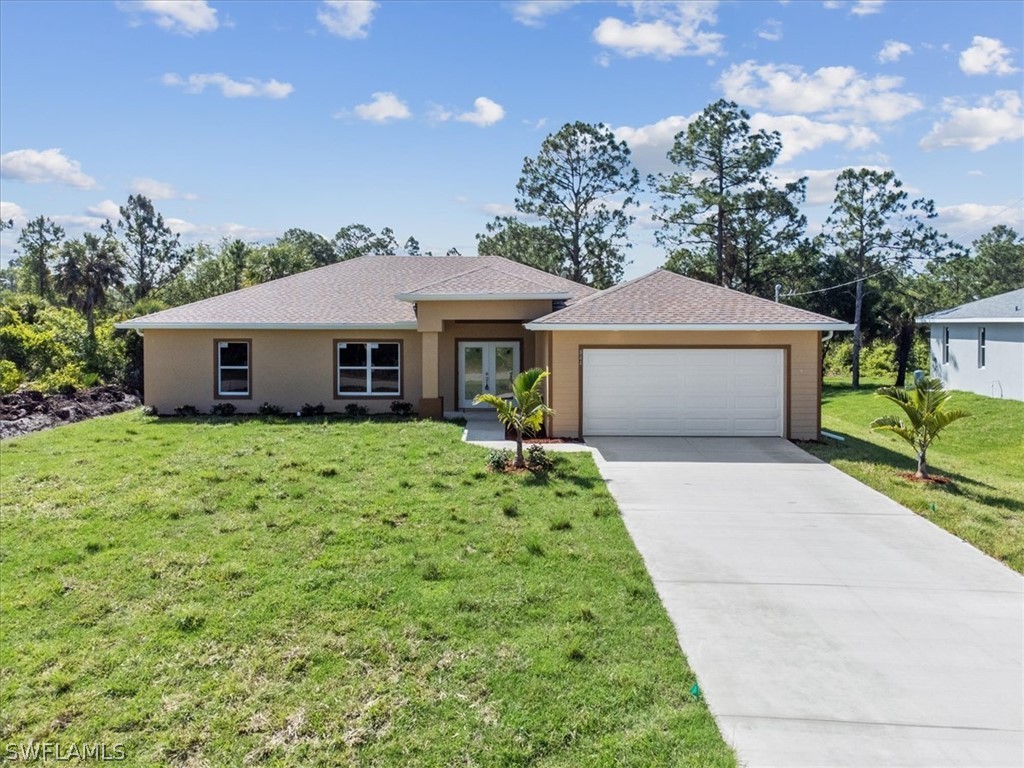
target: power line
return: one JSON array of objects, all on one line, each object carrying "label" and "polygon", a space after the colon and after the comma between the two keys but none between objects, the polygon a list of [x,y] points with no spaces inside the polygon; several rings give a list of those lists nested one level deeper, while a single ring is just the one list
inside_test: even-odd
[{"label": "power line", "polygon": [[858,282],[872,278],[895,269],[895,265],[866,276],[843,283],[824,288],[801,292],[791,292],[784,294],[779,294],[779,298],[784,298],[821,293],[852,285]]}]

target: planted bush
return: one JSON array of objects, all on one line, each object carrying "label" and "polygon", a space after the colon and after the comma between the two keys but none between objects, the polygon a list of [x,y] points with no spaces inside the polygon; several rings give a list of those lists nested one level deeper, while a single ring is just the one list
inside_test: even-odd
[{"label": "planted bush", "polygon": [[325,412],[325,406],[321,403],[314,406],[308,403],[304,403],[300,410],[300,415],[304,417],[322,416]]},{"label": "planted bush", "polygon": [[345,414],[352,418],[364,417],[368,415],[368,411],[366,407],[355,403],[350,403],[345,406]]},{"label": "planted bush", "polygon": [[498,472],[503,472],[507,471],[509,465],[515,457],[509,449],[493,449],[489,451],[486,462],[488,467],[493,471]]},{"label": "planted bush", "polygon": [[193,418],[201,415],[199,410],[195,405],[185,404],[175,408],[174,411],[177,416],[187,418]]},{"label": "planted bush", "polygon": [[529,446],[526,453],[526,462],[527,466],[531,471],[538,472],[548,472],[553,468],[554,464],[553,460],[540,444],[534,444]]},{"label": "planted bush", "polygon": [[237,409],[235,405],[231,403],[216,403],[211,409],[211,414],[215,416],[221,416],[225,417],[235,414]]},{"label": "planted bush", "polygon": [[413,411],[413,406],[411,403],[403,401],[393,401],[390,406],[390,410],[396,415],[400,417],[408,417],[412,415]]},{"label": "planted bush", "polygon": [[268,403],[270,402],[265,402],[258,407],[257,412],[261,416],[267,417],[272,416],[281,416],[283,413],[283,409],[279,406]]}]

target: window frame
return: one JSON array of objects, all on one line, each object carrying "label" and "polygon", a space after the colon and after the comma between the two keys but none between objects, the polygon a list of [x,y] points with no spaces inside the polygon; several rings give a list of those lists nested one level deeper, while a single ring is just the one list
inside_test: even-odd
[{"label": "window frame", "polygon": [[[332,363],[334,384],[333,391],[334,400],[377,400],[386,398],[402,400],[404,393],[404,356],[403,339],[348,339],[343,338],[332,340]],[[374,370],[398,370],[398,387],[397,392],[375,393],[369,390],[372,386],[372,372]],[[366,345],[366,366],[339,366],[338,361],[338,352],[342,344],[347,345]],[[362,392],[347,392],[343,393],[339,391],[341,370],[366,370],[366,385],[367,389]],[[398,366],[373,366],[372,361],[372,349],[369,345],[379,345],[382,344],[396,344],[398,349]]]},{"label": "window frame", "polygon": [[978,368],[983,370],[986,366],[987,348],[987,332],[985,326],[978,326]]},{"label": "window frame", "polygon": [[942,342],[941,357],[943,366],[949,364],[949,343],[950,341],[949,326],[943,326],[942,333]]},{"label": "window frame", "polygon": [[[253,346],[251,338],[215,338],[213,347],[214,367],[213,400],[251,400],[253,396]],[[221,391],[221,379],[220,344],[236,344],[245,343],[247,350],[247,363],[244,367],[247,375],[247,387],[245,393],[225,393]],[[225,366],[224,369],[231,370],[241,370],[243,366]]]}]

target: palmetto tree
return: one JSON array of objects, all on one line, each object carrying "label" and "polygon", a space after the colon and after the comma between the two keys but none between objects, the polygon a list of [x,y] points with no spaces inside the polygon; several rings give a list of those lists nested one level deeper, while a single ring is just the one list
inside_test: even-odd
[{"label": "palmetto tree", "polygon": [[526,466],[523,450],[523,437],[538,432],[547,416],[553,414],[553,410],[544,403],[541,385],[549,375],[549,371],[534,368],[518,374],[512,382],[512,399],[507,399],[490,393],[478,395],[474,399],[474,404],[486,403],[495,407],[499,421],[507,428],[515,431],[517,448],[514,466],[519,469]]},{"label": "palmetto tree", "polygon": [[944,389],[942,382],[938,378],[924,377],[912,388],[887,387],[879,389],[876,394],[898,405],[905,413],[906,419],[891,415],[875,419],[870,426],[873,431],[888,431],[897,435],[910,444],[915,451],[918,465],[915,478],[928,479],[926,459],[927,449],[943,429],[953,422],[971,415],[966,410],[946,408],[950,393]]},{"label": "palmetto tree", "polygon": [[55,287],[66,299],[70,306],[82,312],[86,317],[89,343],[95,348],[95,310],[105,306],[109,289],[123,286],[124,270],[115,243],[111,241],[86,232],[82,241],[75,240],[67,243],[64,248],[55,275]]}]

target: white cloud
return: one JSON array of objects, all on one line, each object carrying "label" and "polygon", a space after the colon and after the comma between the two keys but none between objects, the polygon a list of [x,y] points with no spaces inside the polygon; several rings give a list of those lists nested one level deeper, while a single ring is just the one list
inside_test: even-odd
[{"label": "white cloud", "polygon": [[384,123],[390,120],[399,120],[411,117],[411,113],[407,106],[393,92],[374,92],[370,103],[357,105],[354,109],[357,116],[361,119],[380,123]]},{"label": "white cloud", "polygon": [[317,20],[330,33],[336,36],[348,39],[359,39],[368,37],[368,29],[373,19],[374,13],[380,5],[372,0],[325,0],[317,12]]},{"label": "white cloud", "polygon": [[454,111],[437,104],[431,104],[426,114],[427,121],[433,123],[445,122],[451,119],[454,115]]},{"label": "white cloud", "polygon": [[892,122],[924,106],[918,97],[897,91],[903,82],[903,78],[892,76],[867,77],[850,66],[821,67],[809,75],[796,65],[759,64],[749,60],[732,66],[723,73],[718,82],[727,98],[745,105],[777,111],[804,114],[820,113],[828,119]]},{"label": "white cloud", "polygon": [[108,219],[115,223],[120,217],[119,205],[112,200],[106,199],[95,205],[87,207],[85,213],[89,216],[104,219]]},{"label": "white cloud", "polygon": [[781,40],[783,36],[782,22],[774,19],[767,19],[764,23],[757,31],[758,37],[773,42]]},{"label": "white cloud", "polygon": [[180,194],[171,184],[148,178],[136,178],[132,180],[131,188],[131,192],[135,194],[140,194],[152,200],[166,200],[175,199],[194,200],[197,196],[191,193]]},{"label": "white cloud", "polygon": [[640,1],[631,4],[635,17],[635,21],[627,22],[615,17],[604,18],[593,31],[593,38],[597,43],[627,57],[650,56],[660,59],[668,59],[679,56],[711,56],[721,54],[723,35],[707,31],[703,26],[716,24],[716,2],[683,2],[665,3]]},{"label": "white cloud", "polygon": [[971,232],[979,233],[999,224],[1009,225],[1019,230],[1024,224],[1024,210],[1019,202],[1011,205],[987,205],[972,203],[966,203],[947,206],[939,206],[935,209],[938,214],[936,221],[938,226],[955,238]]},{"label": "white cloud", "polygon": [[851,9],[850,13],[859,16],[873,15],[881,12],[886,0],[858,0]]},{"label": "white cloud", "polygon": [[887,40],[878,54],[878,60],[883,63],[890,62],[897,62],[903,55],[912,53],[911,46],[903,42],[894,40]]},{"label": "white cloud", "polygon": [[120,11],[132,14],[138,24],[141,18],[150,18],[158,26],[169,31],[190,35],[200,32],[209,32],[218,29],[217,10],[209,6],[206,0],[142,0],[138,2],[117,2],[116,5]]},{"label": "white cloud", "polygon": [[1013,141],[1024,138],[1024,120],[1022,116],[1022,102],[1020,94],[1015,91],[1005,90],[996,92],[992,97],[982,97],[975,107],[966,106],[960,99],[945,99],[941,108],[951,116],[946,120],[934,123],[930,133],[920,140],[919,146],[926,150],[956,147],[965,147],[973,151],[980,151],[1003,141]]},{"label": "white cloud", "polygon": [[985,175],[983,171],[979,170],[971,170],[969,171],[968,171],[967,175],[972,176],[976,176],[980,177]]},{"label": "white cloud", "polygon": [[824,0],[823,5],[826,9],[831,10],[836,10],[842,8],[844,4],[841,0]]},{"label": "white cloud", "polygon": [[661,172],[670,171],[673,167],[666,156],[674,141],[675,136],[686,128],[700,113],[698,112],[688,116],[670,116],[649,125],[636,127],[625,126],[614,128],[613,132],[620,141],[625,140],[631,150],[633,162],[642,173]]},{"label": "white cloud", "polygon": [[546,17],[560,13],[577,4],[580,0],[520,0],[516,2],[505,3],[505,6],[512,15],[514,20],[523,25],[533,27],[542,27]]},{"label": "white cloud", "polygon": [[28,218],[24,209],[19,205],[15,203],[7,201],[0,201],[0,220],[6,222],[13,221],[16,227],[22,227]]},{"label": "white cloud", "polygon": [[26,149],[11,151],[0,156],[0,176],[29,183],[55,182],[83,189],[89,189],[97,187],[96,180],[82,172],[79,162],[67,158],[58,147],[44,150]]},{"label": "white cloud", "polygon": [[465,112],[458,115],[455,119],[459,121],[471,123],[480,127],[485,127],[490,126],[502,120],[505,115],[505,110],[501,105],[486,97],[479,97],[474,100],[474,107],[473,111]]},{"label": "white cloud", "polygon": [[973,39],[970,47],[961,52],[959,59],[959,66],[964,73],[971,75],[993,74],[998,75],[1010,75],[1020,70],[1013,66],[1010,50],[998,39],[977,35]]},{"label": "white cloud", "polygon": [[502,203],[488,203],[481,205],[481,209],[486,213],[496,216],[517,216],[517,211],[514,205]]},{"label": "white cloud", "polygon": [[275,79],[261,81],[255,78],[247,78],[243,81],[237,81],[222,73],[192,74],[185,79],[175,73],[167,73],[160,78],[164,86],[182,88],[187,93],[195,94],[202,93],[208,86],[219,88],[225,98],[259,98],[284,99],[293,92],[294,88],[290,83],[279,82]]},{"label": "white cloud", "polygon": [[880,141],[880,137],[873,131],[863,126],[849,126],[831,122],[818,122],[801,115],[771,115],[763,113],[755,113],[748,122],[753,130],[778,131],[782,141],[782,150],[777,160],[779,164],[786,164],[802,153],[816,149],[828,143],[842,143],[849,149],[863,149]]}]

